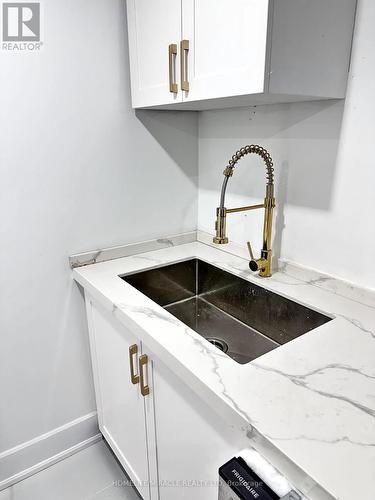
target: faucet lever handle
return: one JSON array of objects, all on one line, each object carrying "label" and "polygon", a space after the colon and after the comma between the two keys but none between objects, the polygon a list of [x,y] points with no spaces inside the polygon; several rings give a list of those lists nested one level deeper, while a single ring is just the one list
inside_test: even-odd
[{"label": "faucet lever handle", "polygon": [[254,255],[252,249],[252,247],[250,241],[247,241],[247,246],[251,259],[251,260],[255,260]]},{"label": "faucet lever handle", "polygon": [[248,240],[247,245],[250,256],[250,260],[249,265],[250,268],[253,272],[260,271],[262,268],[263,259],[262,258],[258,259],[255,259],[252,249],[251,244]]}]

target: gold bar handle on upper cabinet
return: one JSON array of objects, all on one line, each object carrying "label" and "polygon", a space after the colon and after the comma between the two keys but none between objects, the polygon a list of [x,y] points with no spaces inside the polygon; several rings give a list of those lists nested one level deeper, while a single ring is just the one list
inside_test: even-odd
[{"label": "gold bar handle on upper cabinet", "polygon": [[142,396],[146,396],[149,395],[150,391],[149,386],[145,385],[144,368],[145,367],[147,367],[148,361],[148,356],[145,354],[139,357],[139,366],[140,380],[140,384],[141,392]]},{"label": "gold bar handle on upper cabinet", "polygon": [[169,47],[169,89],[171,93],[177,93],[178,91],[178,85],[176,82],[176,66],[177,48],[177,44],[170,44]]},{"label": "gold bar handle on upper cabinet", "polygon": [[180,61],[181,83],[181,89],[185,91],[189,91],[189,84],[187,72],[187,64],[189,48],[189,40],[183,39],[185,40],[181,40],[180,45]]},{"label": "gold bar handle on upper cabinet", "polygon": [[134,356],[138,354],[138,346],[135,344],[129,347],[129,353],[130,369],[130,373],[131,381],[134,385],[139,383],[139,375],[135,375],[134,364]]}]

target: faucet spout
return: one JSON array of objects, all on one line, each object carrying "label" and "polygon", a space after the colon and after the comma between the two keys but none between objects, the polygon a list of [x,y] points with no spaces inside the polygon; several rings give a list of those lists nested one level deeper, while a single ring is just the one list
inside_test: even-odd
[{"label": "faucet spout", "polygon": [[[220,199],[220,204],[216,212],[216,226],[215,224],[216,235],[212,241],[217,244],[225,244],[229,241],[226,235],[226,218],[227,214],[237,212],[264,208],[263,246],[261,252],[261,258],[256,260],[252,257],[249,265],[251,270],[258,271],[260,276],[265,277],[271,276],[271,262],[272,258],[271,245],[272,226],[273,208],[275,207],[274,188],[274,170],[272,158],[266,149],[258,145],[247,145],[235,153],[229,161],[224,170],[224,178],[221,190]],[[229,179],[233,174],[234,168],[239,160],[247,154],[257,154],[262,158],[266,166],[266,192],[263,204],[234,208],[229,209],[225,208],[225,197]]]}]

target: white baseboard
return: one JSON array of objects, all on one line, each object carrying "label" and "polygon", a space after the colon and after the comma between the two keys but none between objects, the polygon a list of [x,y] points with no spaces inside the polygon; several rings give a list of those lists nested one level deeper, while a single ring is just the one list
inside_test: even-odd
[{"label": "white baseboard", "polygon": [[86,415],[61,426],[22,444],[0,453],[0,491],[34,474],[75,453],[101,439],[102,437],[98,429],[97,416],[97,412],[93,412]]}]

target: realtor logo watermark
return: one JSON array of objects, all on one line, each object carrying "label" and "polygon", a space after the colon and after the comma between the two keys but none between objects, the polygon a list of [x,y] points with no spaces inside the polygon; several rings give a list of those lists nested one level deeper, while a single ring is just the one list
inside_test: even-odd
[{"label": "realtor logo watermark", "polygon": [[41,34],[41,9],[40,2],[3,2],[2,7],[2,50],[7,51],[39,51],[42,45]]}]

